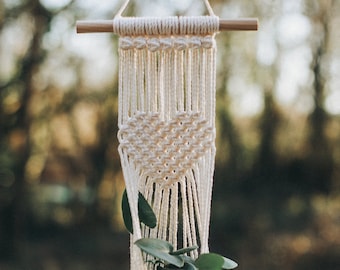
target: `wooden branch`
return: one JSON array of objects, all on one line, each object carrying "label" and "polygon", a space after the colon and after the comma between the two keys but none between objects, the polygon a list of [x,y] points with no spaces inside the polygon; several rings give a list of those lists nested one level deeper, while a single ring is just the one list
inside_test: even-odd
[{"label": "wooden branch", "polygon": [[[234,20],[226,19],[220,19],[220,24],[219,31],[254,31],[258,30],[258,19],[254,18],[247,18],[243,19],[232,19]],[[95,21],[76,21],[76,27],[77,33],[95,33],[112,32],[114,31],[113,26],[113,20],[97,20]]]}]

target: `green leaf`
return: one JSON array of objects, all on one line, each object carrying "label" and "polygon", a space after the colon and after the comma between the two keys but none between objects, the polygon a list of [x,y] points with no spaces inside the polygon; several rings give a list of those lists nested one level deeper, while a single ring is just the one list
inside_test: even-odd
[{"label": "green leaf", "polygon": [[176,251],[171,252],[170,254],[173,255],[179,255],[187,253],[197,249],[199,247],[197,246],[190,246],[192,247],[183,248]]},{"label": "green leaf", "polygon": [[213,253],[209,253],[207,254],[201,254],[197,260],[195,262],[195,266],[200,270],[215,270],[228,269],[232,269],[237,268],[238,264],[230,259],[224,257],[218,254]]},{"label": "green leaf", "polygon": [[[138,214],[140,221],[150,228],[155,228],[157,224],[157,219],[151,207],[143,195],[139,192],[138,203]],[[129,204],[126,190],[124,190],[122,200],[122,208],[123,218],[125,226],[130,233],[133,234],[133,224],[132,220],[130,207]]]},{"label": "green leaf", "polygon": [[145,198],[141,193],[139,193],[138,202],[138,212],[140,221],[150,228],[155,228],[157,224],[157,219],[153,211],[153,210]]},{"label": "green leaf", "polygon": [[189,263],[185,263],[184,268],[182,269],[187,270],[197,270],[197,269],[194,264]]},{"label": "green leaf", "polygon": [[168,242],[163,240],[150,238],[144,238],[137,240],[135,243],[140,249],[150,255],[162,260],[166,263],[171,264],[177,267],[183,267],[184,265],[184,261],[182,257],[178,255],[172,255],[169,253],[173,251],[173,246]]},{"label": "green leaf", "polygon": [[224,261],[224,263],[222,267],[222,269],[233,269],[237,267],[239,265],[236,262],[230,259],[223,257]]},{"label": "green leaf", "polygon": [[195,261],[194,259],[186,255],[181,255],[181,256],[186,264],[190,264],[194,265]]},{"label": "green leaf", "polygon": [[195,262],[195,266],[200,270],[221,270],[224,264],[224,260],[222,256],[219,255],[214,253],[208,253],[206,254],[201,254]]},{"label": "green leaf", "polygon": [[133,234],[133,227],[131,213],[129,204],[126,190],[124,190],[122,198],[122,211],[124,223],[127,230],[132,234]]}]

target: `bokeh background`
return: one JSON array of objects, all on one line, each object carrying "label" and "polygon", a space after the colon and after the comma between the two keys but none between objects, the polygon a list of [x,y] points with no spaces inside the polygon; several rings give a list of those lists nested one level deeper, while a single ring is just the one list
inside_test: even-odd
[{"label": "bokeh background", "polygon": [[[259,17],[260,27],[258,32],[223,32],[218,35],[217,112],[217,152],[211,228],[211,249],[237,261],[241,270],[259,269],[264,270],[335,270],[340,268],[340,0],[210,0],[216,15],[224,18]],[[120,203],[124,186],[117,149],[117,36],[108,33],[76,35],[75,22],[80,19],[112,19],[123,1],[109,0],[0,0],[0,270],[89,270],[128,269],[128,234],[122,225]],[[144,0],[132,2],[125,14],[138,16],[199,15],[206,13],[201,0]]]}]

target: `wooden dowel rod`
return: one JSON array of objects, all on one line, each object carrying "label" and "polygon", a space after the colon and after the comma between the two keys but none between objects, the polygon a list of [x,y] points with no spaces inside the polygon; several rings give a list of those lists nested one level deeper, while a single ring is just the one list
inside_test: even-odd
[{"label": "wooden dowel rod", "polygon": [[[258,30],[258,19],[254,18],[247,18],[243,19],[232,19],[234,20],[226,19],[220,19],[220,23],[219,30],[222,31],[254,31]],[[97,20],[95,21],[76,21],[76,27],[77,33],[92,33],[109,32],[113,32],[113,20]]]}]

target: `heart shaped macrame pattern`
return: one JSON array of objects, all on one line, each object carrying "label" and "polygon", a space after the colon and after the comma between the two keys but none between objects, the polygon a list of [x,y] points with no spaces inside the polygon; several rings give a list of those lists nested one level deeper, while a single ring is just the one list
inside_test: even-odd
[{"label": "heart shaped macrame pattern", "polygon": [[141,175],[152,178],[154,182],[160,183],[161,185],[166,186],[178,181],[184,176],[187,171],[193,168],[200,158],[206,154],[208,150],[214,148],[215,131],[208,121],[201,117],[199,113],[190,113],[185,112],[179,113],[169,121],[162,121],[158,113],[138,113],[121,126],[118,135],[121,149],[128,156],[129,162],[133,164]]}]

